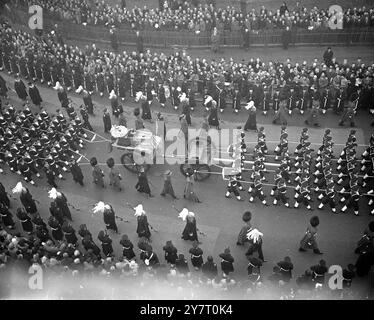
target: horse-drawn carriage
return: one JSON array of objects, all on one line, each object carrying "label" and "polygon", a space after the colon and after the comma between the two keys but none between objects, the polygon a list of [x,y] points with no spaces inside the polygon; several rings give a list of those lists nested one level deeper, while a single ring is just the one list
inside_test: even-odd
[{"label": "horse-drawn carriage", "polygon": [[[111,130],[111,147],[125,151],[121,157],[121,162],[126,169],[134,173],[138,173],[140,168],[144,168],[145,172],[149,170],[152,164],[157,164],[157,158],[162,159],[168,158],[165,154],[164,142],[162,138],[152,133],[150,130],[146,129],[137,130],[129,129],[123,126],[113,126]],[[174,157],[184,158],[184,162],[180,166],[181,173],[186,176],[190,168],[194,170],[196,178],[196,180],[201,181],[207,179],[210,175],[211,169],[205,158],[206,145],[200,141],[189,143],[189,148],[193,148],[197,146],[198,151],[191,153],[195,156],[191,156],[183,155]]]}]

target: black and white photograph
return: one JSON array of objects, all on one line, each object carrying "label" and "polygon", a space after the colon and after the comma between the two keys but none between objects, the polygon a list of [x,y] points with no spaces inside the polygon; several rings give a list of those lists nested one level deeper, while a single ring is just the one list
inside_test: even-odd
[{"label": "black and white photograph", "polygon": [[144,315],[153,319],[204,316],[238,317],[242,301],[276,300],[319,301],[374,300],[374,1],[367,0],[0,0],[0,300],[122,300],[138,320]]}]

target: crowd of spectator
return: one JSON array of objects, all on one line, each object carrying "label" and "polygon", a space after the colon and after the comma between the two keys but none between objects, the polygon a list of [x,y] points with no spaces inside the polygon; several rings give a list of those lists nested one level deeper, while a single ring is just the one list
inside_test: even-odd
[{"label": "crowd of spectator", "polygon": [[174,98],[174,106],[178,107],[178,95],[182,92],[186,93],[190,99],[191,108],[197,105],[192,96],[198,93],[202,96],[208,94],[218,101],[217,95],[221,92],[222,110],[229,106],[229,99],[235,95],[240,95],[232,107],[240,111],[240,104],[253,100],[260,110],[273,108],[277,99],[285,100],[292,96],[293,101],[298,101],[305,90],[307,94],[306,109],[310,108],[311,97],[317,93],[324,109],[332,108],[339,114],[344,106],[341,102],[346,101],[358,85],[362,91],[359,107],[368,110],[371,106],[373,91],[373,64],[364,64],[360,58],[350,64],[346,59],[339,63],[330,52],[324,59],[316,59],[311,62],[296,62],[289,59],[285,62],[273,61],[266,63],[259,58],[252,58],[248,61],[235,61],[231,59],[225,59],[209,61],[204,58],[193,58],[185,53],[178,52],[168,55],[149,51],[116,53],[101,50],[94,45],[81,48],[63,44],[58,32],[47,34],[41,39],[24,32],[13,30],[7,23],[3,23],[0,33],[1,40],[0,51],[0,67],[10,73],[17,74],[54,85],[58,80],[67,88],[78,89],[81,85],[90,93],[109,94],[113,89],[120,98],[135,97],[138,91],[147,92],[158,91],[164,85],[170,86],[170,96]]},{"label": "crowd of spectator", "polygon": [[[256,273],[255,278],[251,273],[248,279],[239,279],[221,273],[213,257],[209,256],[200,269],[195,269],[183,255],[177,255],[176,261],[172,264],[157,259],[157,263],[146,263],[142,256],[142,251],[129,261],[125,256],[112,254],[108,255],[94,253],[87,243],[95,246],[94,239],[88,230],[80,229],[78,233],[83,236],[81,246],[78,240],[75,245],[64,240],[58,242],[48,235],[49,231],[46,227],[43,238],[39,233],[28,235],[23,235],[15,229],[8,231],[0,227],[0,281],[1,287],[0,298],[32,297],[32,294],[51,299],[155,299],[278,299],[371,299],[372,292],[359,285],[353,289],[345,285],[343,290],[330,290],[327,284],[327,267],[323,260],[295,279],[281,271],[282,261],[275,266],[271,274],[262,274],[259,266],[250,272]],[[43,291],[30,291],[28,278],[30,267],[35,271],[43,269]],[[321,267],[321,263],[326,275],[316,280],[313,271]],[[344,273],[353,276],[352,266],[348,266]],[[156,256],[157,248],[151,252]],[[12,277],[15,273],[18,277]]]},{"label": "crowd of spectator", "polygon": [[311,9],[307,9],[298,3],[295,8],[289,9],[285,3],[276,11],[269,10],[262,6],[260,10],[250,9],[244,12],[229,5],[226,9],[216,8],[211,4],[202,4],[179,0],[160,1],[159,8],[153,9],[148,7],[128,9],[124,6],[117,5],[113,7],[104,1],[98,1],[93,4],[86,0],[70,0],[66,1],[60,0],[20,0],[24,5],[39,4],[55,18],[73,21],[78,24],[121,26],[126,26],[135,29],[174,30],[187,30],[198,33],[205,32],[211,33],[215,26],[220,31],[226,30],[230,31],[249,30],[255,32],[266,30],[290,28],[317,29],[328,29],[330,20],[335,20],[339,19],[343,21],[343,28],[357,28],[374,26],[374,9],[364,7],[347,9],[341,13],[315,7]]}]

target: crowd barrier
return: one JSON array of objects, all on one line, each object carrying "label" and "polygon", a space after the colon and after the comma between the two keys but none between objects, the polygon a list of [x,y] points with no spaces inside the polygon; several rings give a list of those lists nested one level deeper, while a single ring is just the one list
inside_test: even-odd
[{"label": "crowd barrier", "polygon": [[[363,27],[361,28],[352,28],[340,30],[315,30],[293,29],[291,33],[291,45],[363,45],[374,44],[374,27]],[[169,47],[175,45],[185,46],[189,48],[208,47],[211,45],[211,36],[206,31],[199,34],[189,31],[169,31],[161,30],[147,29],[142,31],[143,42],[146,46],[155,47]],[[45,15],[43,20],[44,24],[44,29],[47,31],[53,28],[54,24],[58,24],[64,38],[72,40],[79,40],[87,42],[104,43],[110,43],[109,28],[105,26],[83,25],[77,24],[73,22],[49,17]],[[250,33],[250,46],[278,46],[282,45],[282,30],[278,29],[264,30]],[[240,30],[234,31],[225,30],[221,33],[220,42],[220,46],[233,47],[243,46],[243,37]],[[135,31],[126,26],[120,26],[117,30],[118,43],[121,45],[130,45],[136,43],[136,36]],[[18,9],[17,16],[18,23],[27,24],[27,13]]]}]

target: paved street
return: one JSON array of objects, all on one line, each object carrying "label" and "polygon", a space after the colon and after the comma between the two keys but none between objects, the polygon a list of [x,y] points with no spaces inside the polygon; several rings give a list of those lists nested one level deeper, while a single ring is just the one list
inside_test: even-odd
[{"label": "paved street", "polygon": [[[243,212],[249,209],[254,214],[253,225],[264,233],[264,254],[268,261],[262,269],[264,274],[269,274],[274,264],[287,255],[293,260],[295,267],[295,277],[322,258],[311,253],[298,253],[298,245],[312,214],[318,214],[321,220],[318,237],[321,250],[326,253],[322,257],[330,264],[339,264],[354,263],[356,258],[353,251],[356,242],[370,220],[367,213],[361,211],[361,216],[355,217],[352,213],[335,215],[327,210],[310,213],[303,209],[297,210],[280,207],[265,207],[260,203],[249,204],[247,195],[243,192],[246,201],[238,202],[234,199],[225,199],[226,182],[222,181],[222,177],[218,168],[214,169],[214,174],[207,180],[196,184],[196,192],[204,203],[194,204],[183,201],[183,194],[185,179],[181,174],[178,166],[160,165],[153,166],[148,174],[154,198],[149,199],[135,190],[136,176],[120,165],[124,188],[122,192],[113,191],[109,186],[103,190],[92,184],[91,169],[87,161],[82,160],[82,167],[85,178],[85,186],[81,187],[73,182],[70,174],[66,174],[67,181],[58,181],[59,188],[67,197],[70,203],[80,210],[72,210],[76,231],[81,223],[86,223],[95,237],[104,226],[102,216],[92,216],[91,210],[94,204],[101,200],[112,205],[117,215],[129,221],[129,223],[119,222],[120,235],[111,234],[116,254],[120,254],[119,238],[126,233],[133,242],[137,244],[136,220],[131,210],[126,206],[126,202],[136,205],[142,203],[148,215],[148,220],[159,232],[153,232],[152,239],[154,248],[163,263],[163,253],[161,249],[167,240],[172,240],[179,251],[187,256],[191,243],[184,241],[180,238],[185,223],[177,217],[178,213],[172,208],[173,203],[179,209],[186,207],[196,213],[198,228],[208,236],[200,236],[205,257],[211,253],[219,263],[217,255],[229,246],[235,259],[236,277],[244,277],[246,272],[245,248],[236,246],[237,235],[242,225],[241,217]],[[350,129],[337,127],[338,117],[327,113],[320,129],[310,129],[310,140],[316,147],[320,145],[325,128],[331,126],[333,140],[338,144],[344,144]],[[95,156],[103,163],[112,156],[119,165],[122,152],[115,150],[108,155],[108,143],[91,143],[81,152],[88,157]],[[28,186],[32,194],[40,203],[38,205],[41,215],[46,219],[49,215],[48,209],[50,201],[47,192],[46,180],[37,180],[38,187]],[[102,110],[110,105],[108,100],[94,95],[96,116],[90,119],[95,131],[103,136]],[[180,200],[172,201],[169,197],[164,198],[159,195],[163,185],[162,173],[167,169],[171,169],[174,188]],[[59,106],[56,92],[52,89],[39,86],[44,102],[43,107],[52,114]],[[366,144],[371,133],[366,113],[361,113],[358,117],[357,139],[359,144]],[[266,118],[258,115],[258,124],[264,124],[268,141],[279,141],[280,126],[270,125],[271,115]],[[242,110],[239,116],[228,112],[222,116],[223,121],[222,128],[235,128],[246,120],[246,111]],[[294,116],[288,129],[290,141],[298,141],[302,127],[297,125],[302,123],[302,116]],[[0,176],[1,181],[5,186],[12,187],[19,181],[19,177],[5,170],[5,174]],[[139,105],[127,100],[124,104],[125,113],[128,119],[129,127],[134,127],[133,107]],[[168,128],[179,127],[176,113],[169,108],[164,112],[168,121]],[[199,111],[193,114],[193,127],[200,128],[203,113]],[[21,101],[11,91],[10,102],[21,108]],[[249,146],[256,138],[256,133],[247,133],[246,139]],[[82,102],[82,98],[73,92],[70,97],[79,106]],[[8,86],[13,88],[13,81],[9,76],[1,73],[8,82]],[[160,109],[156,102],[152,107],[154,114]],[[13,210],[19,205],[18,200],[12,200]],[[268,142],[269,150],[274,149],[275,143]],[[108,168],[103,164],[103,171],[108,174]],[[154,124],[145,124],[153,131]],[[269,194],[269,187],[264,187],[265,194]],[[336,154],[341,147],[336,146]],[[296,146],[290,145],[291,151]],[[250,178],[245,174],[244,179]],[[269,181],[273,181],[269,174]]]}]

